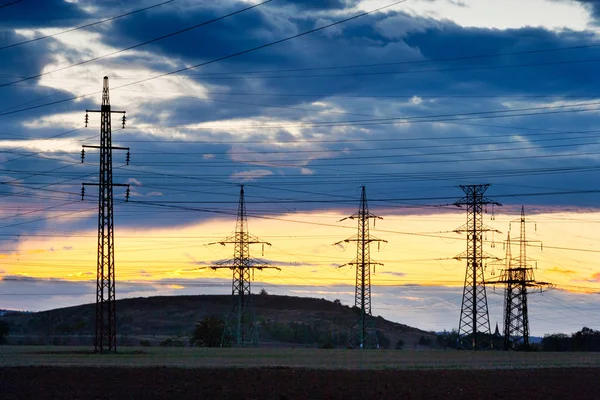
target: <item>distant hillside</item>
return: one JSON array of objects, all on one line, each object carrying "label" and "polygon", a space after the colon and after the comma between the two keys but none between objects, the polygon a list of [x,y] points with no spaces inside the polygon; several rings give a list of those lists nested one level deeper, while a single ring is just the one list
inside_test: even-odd
[{"label": "distant hillside", "polygon": [[[337,346],[344,346],[348,329],[358,318],[356,312],[349,307],[322,299],[269,295],[253,295],[253,302],[261,343],[268,346],[316,346],[325,339]],[[231,295],[203,295],[199,296],[165,296],[117,300],[117,332],[121,343],[127,345],[139,345],[142,340],[154,346],[168,339],[187,345],[189,336],[197,322],[208,316],[213,315],[225,318],[231,308]],[[94,303],[78,306],[28,314],[7,315],[2,318],[10,324],[10,344],[89,344],[94,332]],[[416,348],[419,342],[435,344],[435,334],[375,317],[374,329],[378,331],[381,346],[393,348],[400,338],[405,343],[405,348]]]}]

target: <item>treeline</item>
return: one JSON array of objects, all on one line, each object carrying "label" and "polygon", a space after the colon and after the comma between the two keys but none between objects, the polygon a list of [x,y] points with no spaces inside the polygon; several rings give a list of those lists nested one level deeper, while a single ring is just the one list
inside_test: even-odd
[{"label": "treeline", "polygon": [[[314,321],[310,324],[299,322],[281,322],[265,320],[257,324],[261,341],[270,341],[323,348],[334,348],[345,347],[348,342],[348,335],[345,330],[333,329],[322,321]],[[217,316],[207,316],[197,324],[190,337],[190,345],[201,347],[211,347],[228,346],[227,342],[222,344],[223,332],[225,325],[224,320]],[[380,348],[390,348],[390,339],[381,331],[377,329],[374,333],[378,344]]]},{"label": "treeline", "polygon": [[593,352],[600,351],[600,331],[591,329],[592,328],[584,327],[579,331],[570,335],[564,334],[558,334],[546,335],[542,340],[541,347],[543,351],[588,351]]}]

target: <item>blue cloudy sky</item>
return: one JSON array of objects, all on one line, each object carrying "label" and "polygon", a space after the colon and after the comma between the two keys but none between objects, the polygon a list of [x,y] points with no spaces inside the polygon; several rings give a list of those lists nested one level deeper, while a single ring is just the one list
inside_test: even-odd
[{"label": "blue cloudy sky", "polygon": [[[230,256],[231,249],[214,250],[205,245],[233,231],[240,183],[245,185],[250,229],[275,245],[263,257],[283,269],[280,274],[257,275],[255,284],[280,294],[315,295],[353,302],[352,271],[334,268],[352,258],[354,249],[335,249],[330,245],[352,234],[355,227],[338,223],[340,216],[355,212],[362,185],[366,185],[372,211],[385,217],[376,234],[389,242],[376,256],[385,263],[374,279],[374,313],[405,323],[433,330],[457,328],[465,264],[450,258],[464,250],[465,240],[450,231],[464,222],[464,212],[448,205],[463,196],[458,184],[490,183],[488,195],[504,205],[485,221],[503,233],[491,238],[487,251],[500,258],[507,228],[523,204],[537,224],[544,251],[534,248],[539,278],[556,283],[556,288],[531,299],[532,333],[573,331],[599,320],[600,266],[593,255],[600,251],[598,170],[600,91],[596,70],[600,61],[600,3],[580,0],[409,0],[393,5],[393,0],[275,0],[259,5],[260,1],[151,1],[24,0],[0,9],[0,173],[2,206],[0,210],[0,307],[37,310],[92,301],[94,291],[87,279],[94,274],[97,197],[92,186],[80,201],[81,181],[97,182],[97,156],[92,149],[80,163],[81,144],[99,144],[99,115],[90,113],[90,125],[84,128],[85,110],[99,108],[103,75],[110,78],[112,108],[128,112],[126,129],[113,125],[113,145],[131,147],[131,165],[125,165],[125,153],[114,152],[114,182],[131,184],[132,200],[125,205],[123,188],[115,188],[117,251],[117,272],[119,297],[175,293],[227,293],[230,287],[225,275],[189,276],[181,273]],[[489,290],[491,322],[502,320],[502,289]],[[382,10],[305,35],[295,36],[378,8]],[[162,255],[149,257],[149,250],[161,250]]]}]

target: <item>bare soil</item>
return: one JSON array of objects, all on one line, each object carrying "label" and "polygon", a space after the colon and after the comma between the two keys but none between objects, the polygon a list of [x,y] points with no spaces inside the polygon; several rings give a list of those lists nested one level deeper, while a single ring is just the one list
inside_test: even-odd
[{"label": "bare soil", "polygon": [[0,396],[2,400],[21,399],[263,399],[476,399],[598,399],[600,391],[599,368],[561,368],[474,370],[320,370],[297,368],[205,368],[193,369],[158,367],[150,368],[137,368],[51,367],[0,367]]}]

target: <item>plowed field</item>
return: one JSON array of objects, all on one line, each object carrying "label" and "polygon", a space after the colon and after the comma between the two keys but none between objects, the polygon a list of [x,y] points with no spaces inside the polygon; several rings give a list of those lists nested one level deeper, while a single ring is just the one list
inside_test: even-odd
[{"label": "plowed field", "polygon": [[494,370],[316,370],[293,368],[263,368],[191,369],[158,367],[152,368],[9,367],[0,369],[0,398],[4,400],[17,399],[247,399],[473,399],[598,399],[600,395],[599,369],[594,368]]}]

